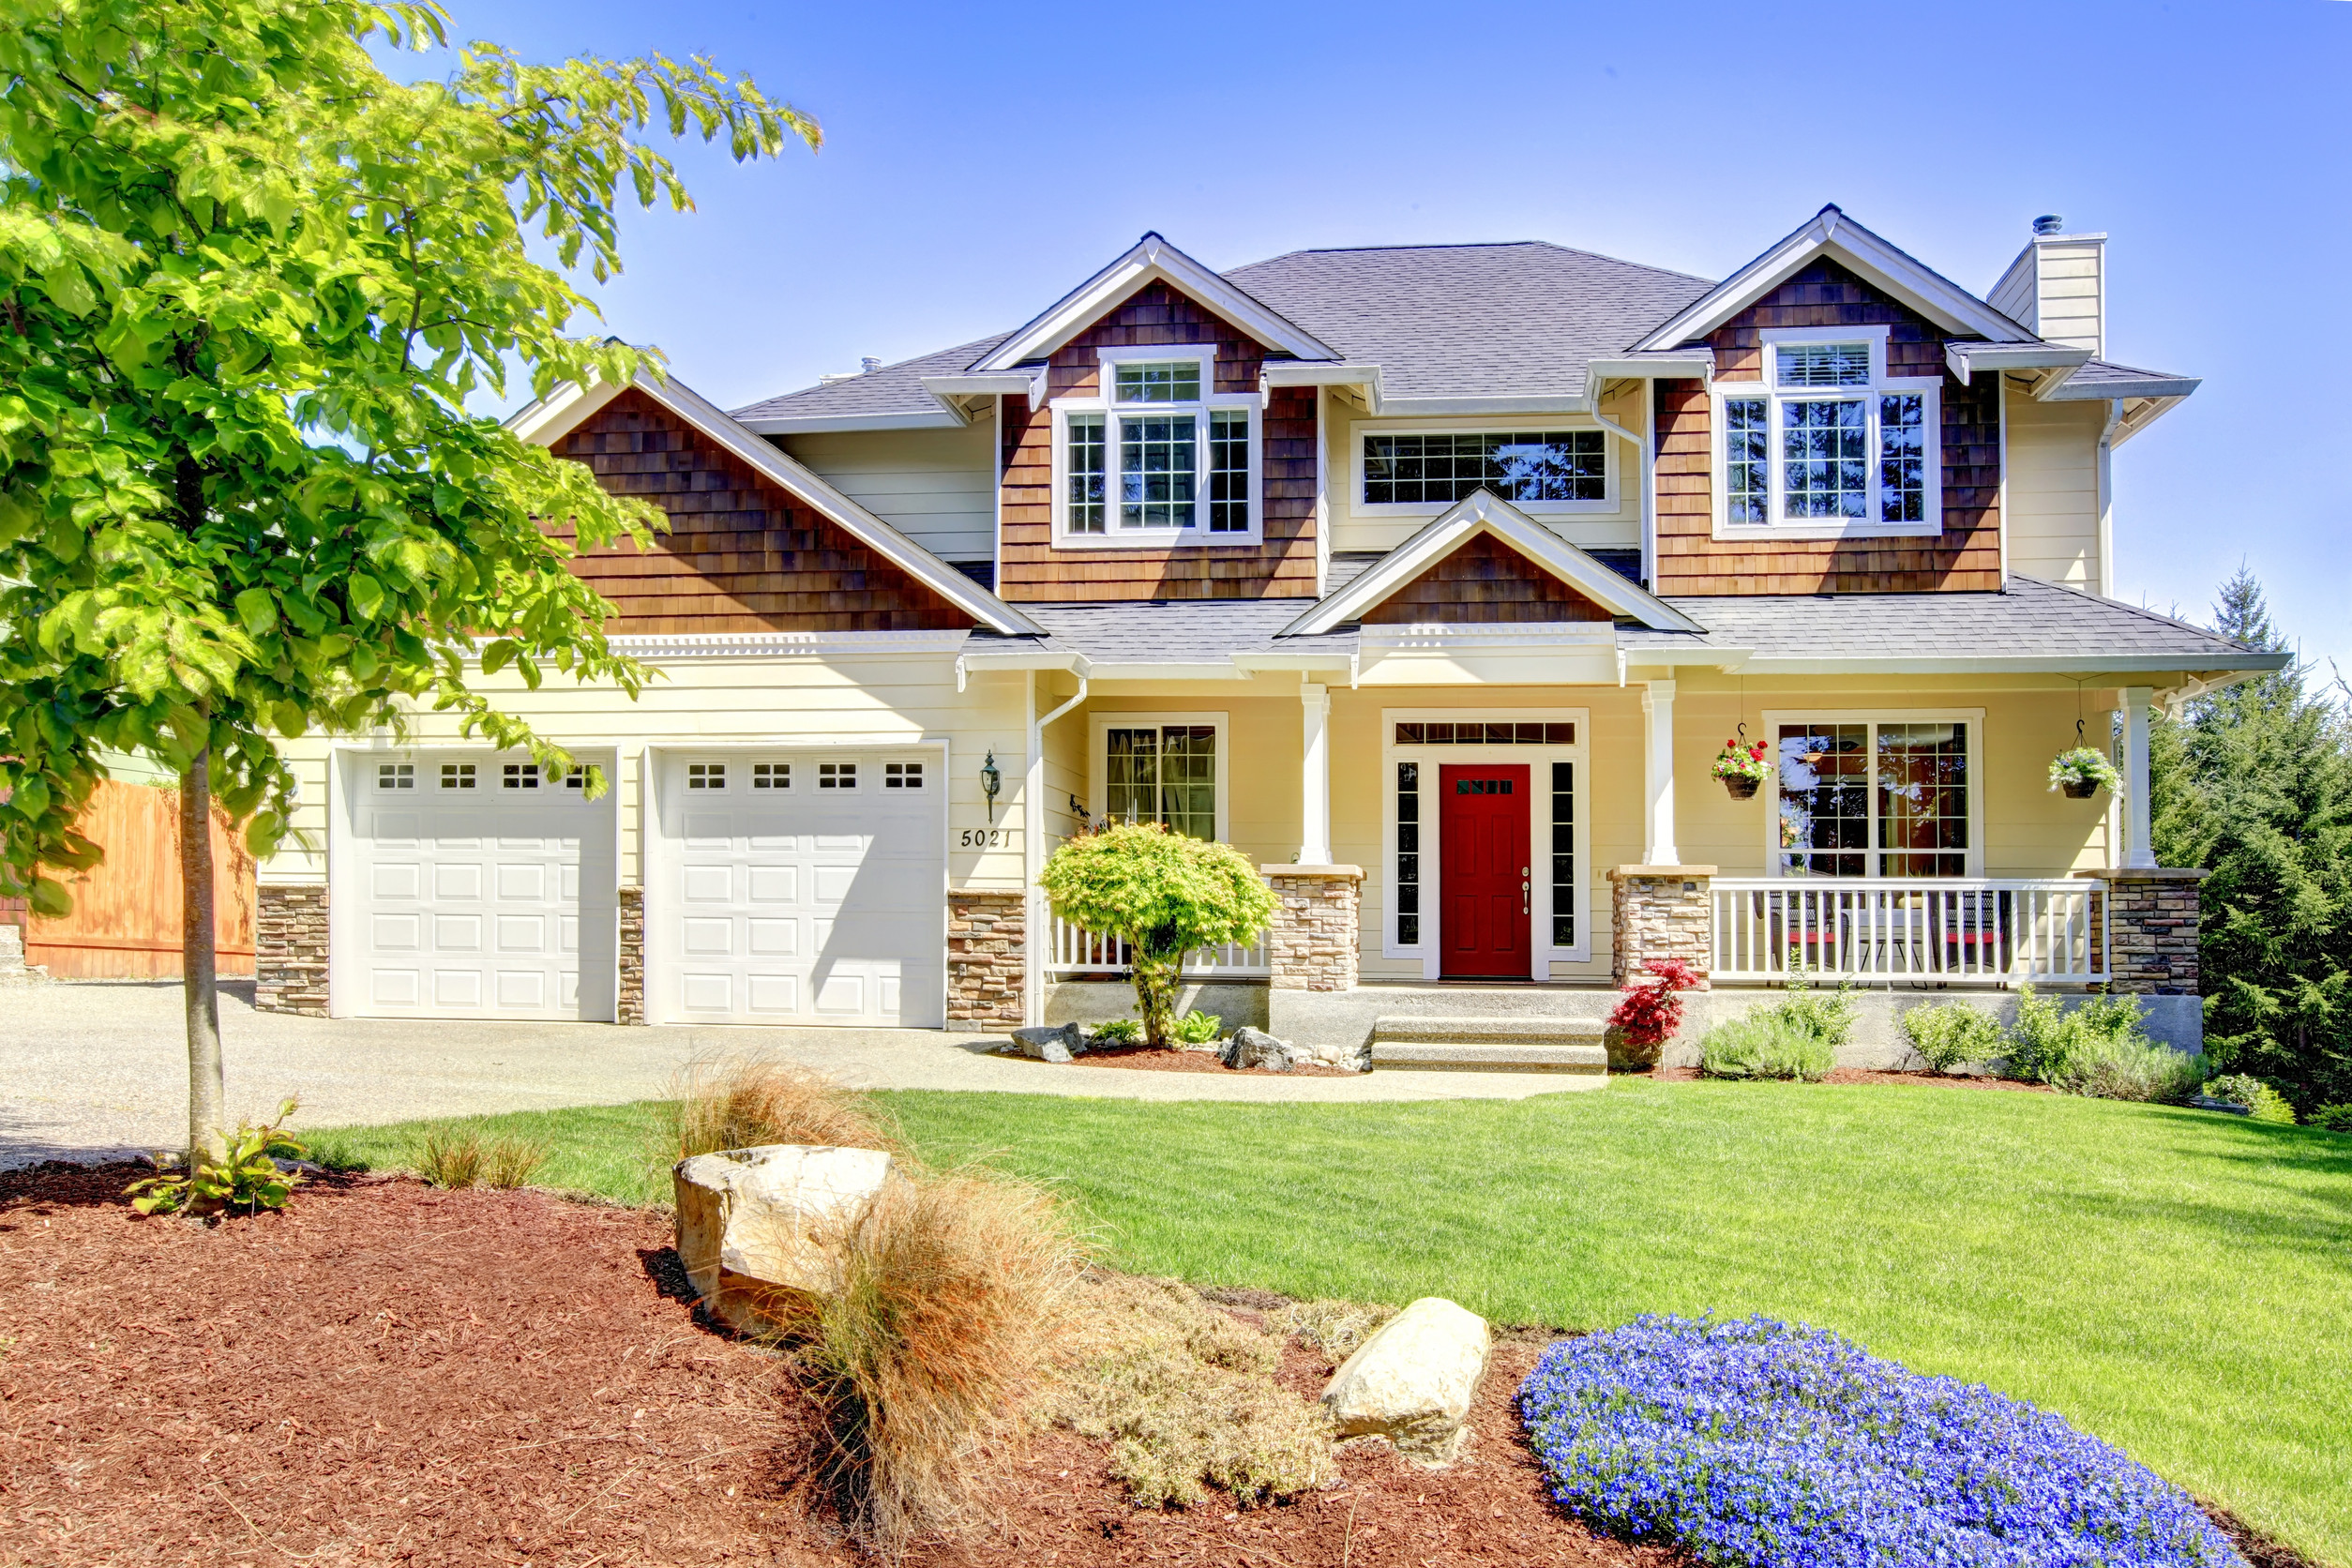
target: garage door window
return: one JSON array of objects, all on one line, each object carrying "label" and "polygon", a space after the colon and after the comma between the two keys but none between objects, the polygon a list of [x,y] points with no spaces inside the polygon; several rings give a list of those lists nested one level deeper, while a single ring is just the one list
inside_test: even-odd
[{"label": "garage door window", "polygon": [[823,762],[819,764],[818,785],[821,790],[853,790],[857,788],[858,764],[852,762]]},{"label": "garage door window", "polygon": [[382,790],[410,790],[414,788],[414,764],[386,762],[379,765],[377,779],[378,788]]},{"label": "garage door window", "polygon": [[537,790],[540,784],[539,766],[535,763],[509,763],[503,766],[503,787],[508,790]]},{"label": "garage door window", "polygon": [[784,790],[791,788],[792,772],[791,764],[782,762],[755,762],[752,767],[751,786],[755,791]]},{"label": "garage door window", "polygon": [[885,764],[884,786],[888,789],[921,789],[924,781],[924,764],[918,761],[912,762],[891,761]]},{"label": "garage door window", "polygon": [[724,762],[693,762],[687,766],[687,788],[691,791],[721,791],[726,788],[727,768]]},{"label": "garage door window", "polygon": [[474,790],[476,786],[477,772],[476,764],[470,762],[461,763],[445,762],[440,767],[440,787],[445,790]]}]

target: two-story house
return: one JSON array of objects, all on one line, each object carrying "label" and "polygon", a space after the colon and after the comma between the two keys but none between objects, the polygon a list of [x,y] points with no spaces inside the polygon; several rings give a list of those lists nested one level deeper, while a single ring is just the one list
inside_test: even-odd
[{"label": "two-story house", "polygon": [[[2106,359],[2103,237],[2044,220],[1988,294],[1954,283],[1830,206],[1719,282],[1538,242],[1298,251],[1219,274],[1153,234],[1015,329],[724,413],[676,379],[565,389],[517,415],[515,429],[670,514],[657,545],[582,556],[577,568],[613,603],[616,641],[659,671],[644,693],[490,681],[541,731],[616,778],[602,799],[419,716],[409,738],[301,744],[307,834],[261,868],[263,1005],[359,1015],[998,1027],[1041,1017],[1053,988],[1116,969],[1112,946],[1057,919],[1033,892],[1043,857],[1089,821],[1143,819],[1237,845],[1277,884],[1285,912],[1264,943],[1196,957],[1202,977],[1262,988],[1275,1027],[1311,1030],[1370,987],[1598,987],[1664,953],[1693,958],[1723,988],[1774,983],[1792,964],[1882,985],[2112,985],[2182,993],[2166,1028],[2194,1033],[2194,884],[2156,874],[2147,824],[2149,709],[2281,661],[2116,599],[2112,456],[2198,384]],[[2117,734],[2122,798],[2072,799],[2046,787],[2052,754]],[[1710,776],[1727,740],[1765,742],[1775,774],[1749,799]]]}]

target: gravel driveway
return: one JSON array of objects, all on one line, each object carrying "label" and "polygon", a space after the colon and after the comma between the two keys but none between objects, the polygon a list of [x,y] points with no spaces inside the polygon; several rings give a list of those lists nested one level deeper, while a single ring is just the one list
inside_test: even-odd
[{"label": "gravel driveway", "polygon": [[[290,1093],[302,1099],[301,1125],[314,1127],[626,1101],[658,1096],[682,1064],[707,1049],[775,1050],[858,1087],[1012,1092],[1152,1099],[1361,1101],[1522,1096],[1572,1087],[1545,1075],[1380,1072],[1354,1078],[1167,1073],[1049,1064],[991,1053],[1003,1035],[901,1030],[656,1027],[485,1021],[316,1019],[254,1012],[249,981],[224,985],[220,1003],[230,1116],[266,1114]],[[0,1169],[46,1158],[87,1159],[180,1144],[185,1136],[187,1066],[178,982],[79,981],[0,987]]]}]

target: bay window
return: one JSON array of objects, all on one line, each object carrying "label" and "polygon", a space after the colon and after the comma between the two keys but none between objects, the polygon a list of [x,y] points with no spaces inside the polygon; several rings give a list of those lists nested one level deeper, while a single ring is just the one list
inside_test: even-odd
[{"label": "bay window", "polygon": [[1718,532],[1729,535],[1764,532],[1802,537],[1939,533],[1938,376],[1893,376],[1888,372],[1886,327],[1764,332],[1760,383],[1716,383],[1717,468],[1721,477]]},{"label": "bay window", "polygon": [[1982,714],[1766,716],[1774,748],[1775,786],[1771,828],[1777,840],[1770,863],[1775,875],[1830,877],[1956,877],[1981,874],[1974,756]]},{"label": "bay window", "polygon": [[1260,399],[1253,393],[1216,393],[1214,348],[1209,344],[1101,350],[1101,395],[1054,400],[1057,541],[1065,546],[1256,542],[1259,536],[1259,486],[1256,452]]}]

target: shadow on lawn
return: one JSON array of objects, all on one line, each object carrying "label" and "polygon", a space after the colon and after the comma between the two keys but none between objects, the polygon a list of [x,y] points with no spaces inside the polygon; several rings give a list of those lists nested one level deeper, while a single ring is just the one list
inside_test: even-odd
[{"label": "shadow on lawn", "polygon": [[2210,1125],[2211,1112],[2171,1110],[2172,1118],[2198,1117],[2197,1138],[2171,1141],[2166,1151],[2186,1173],[2205,1165],[2240,1189],[2250,1184],[2273,1202],[2204,1199],[2182,1195],[2106,1197],[2084,1191],[2072,1195],[2078,1214],[2113,1221],[2144,1221],[2179,1229],[2193,1228],[2225,1245],[2257,1242],[2316,1257],[2352,1273],[2352,1138],[2314,1129],[2229,1117],[2221,1128]]}]

